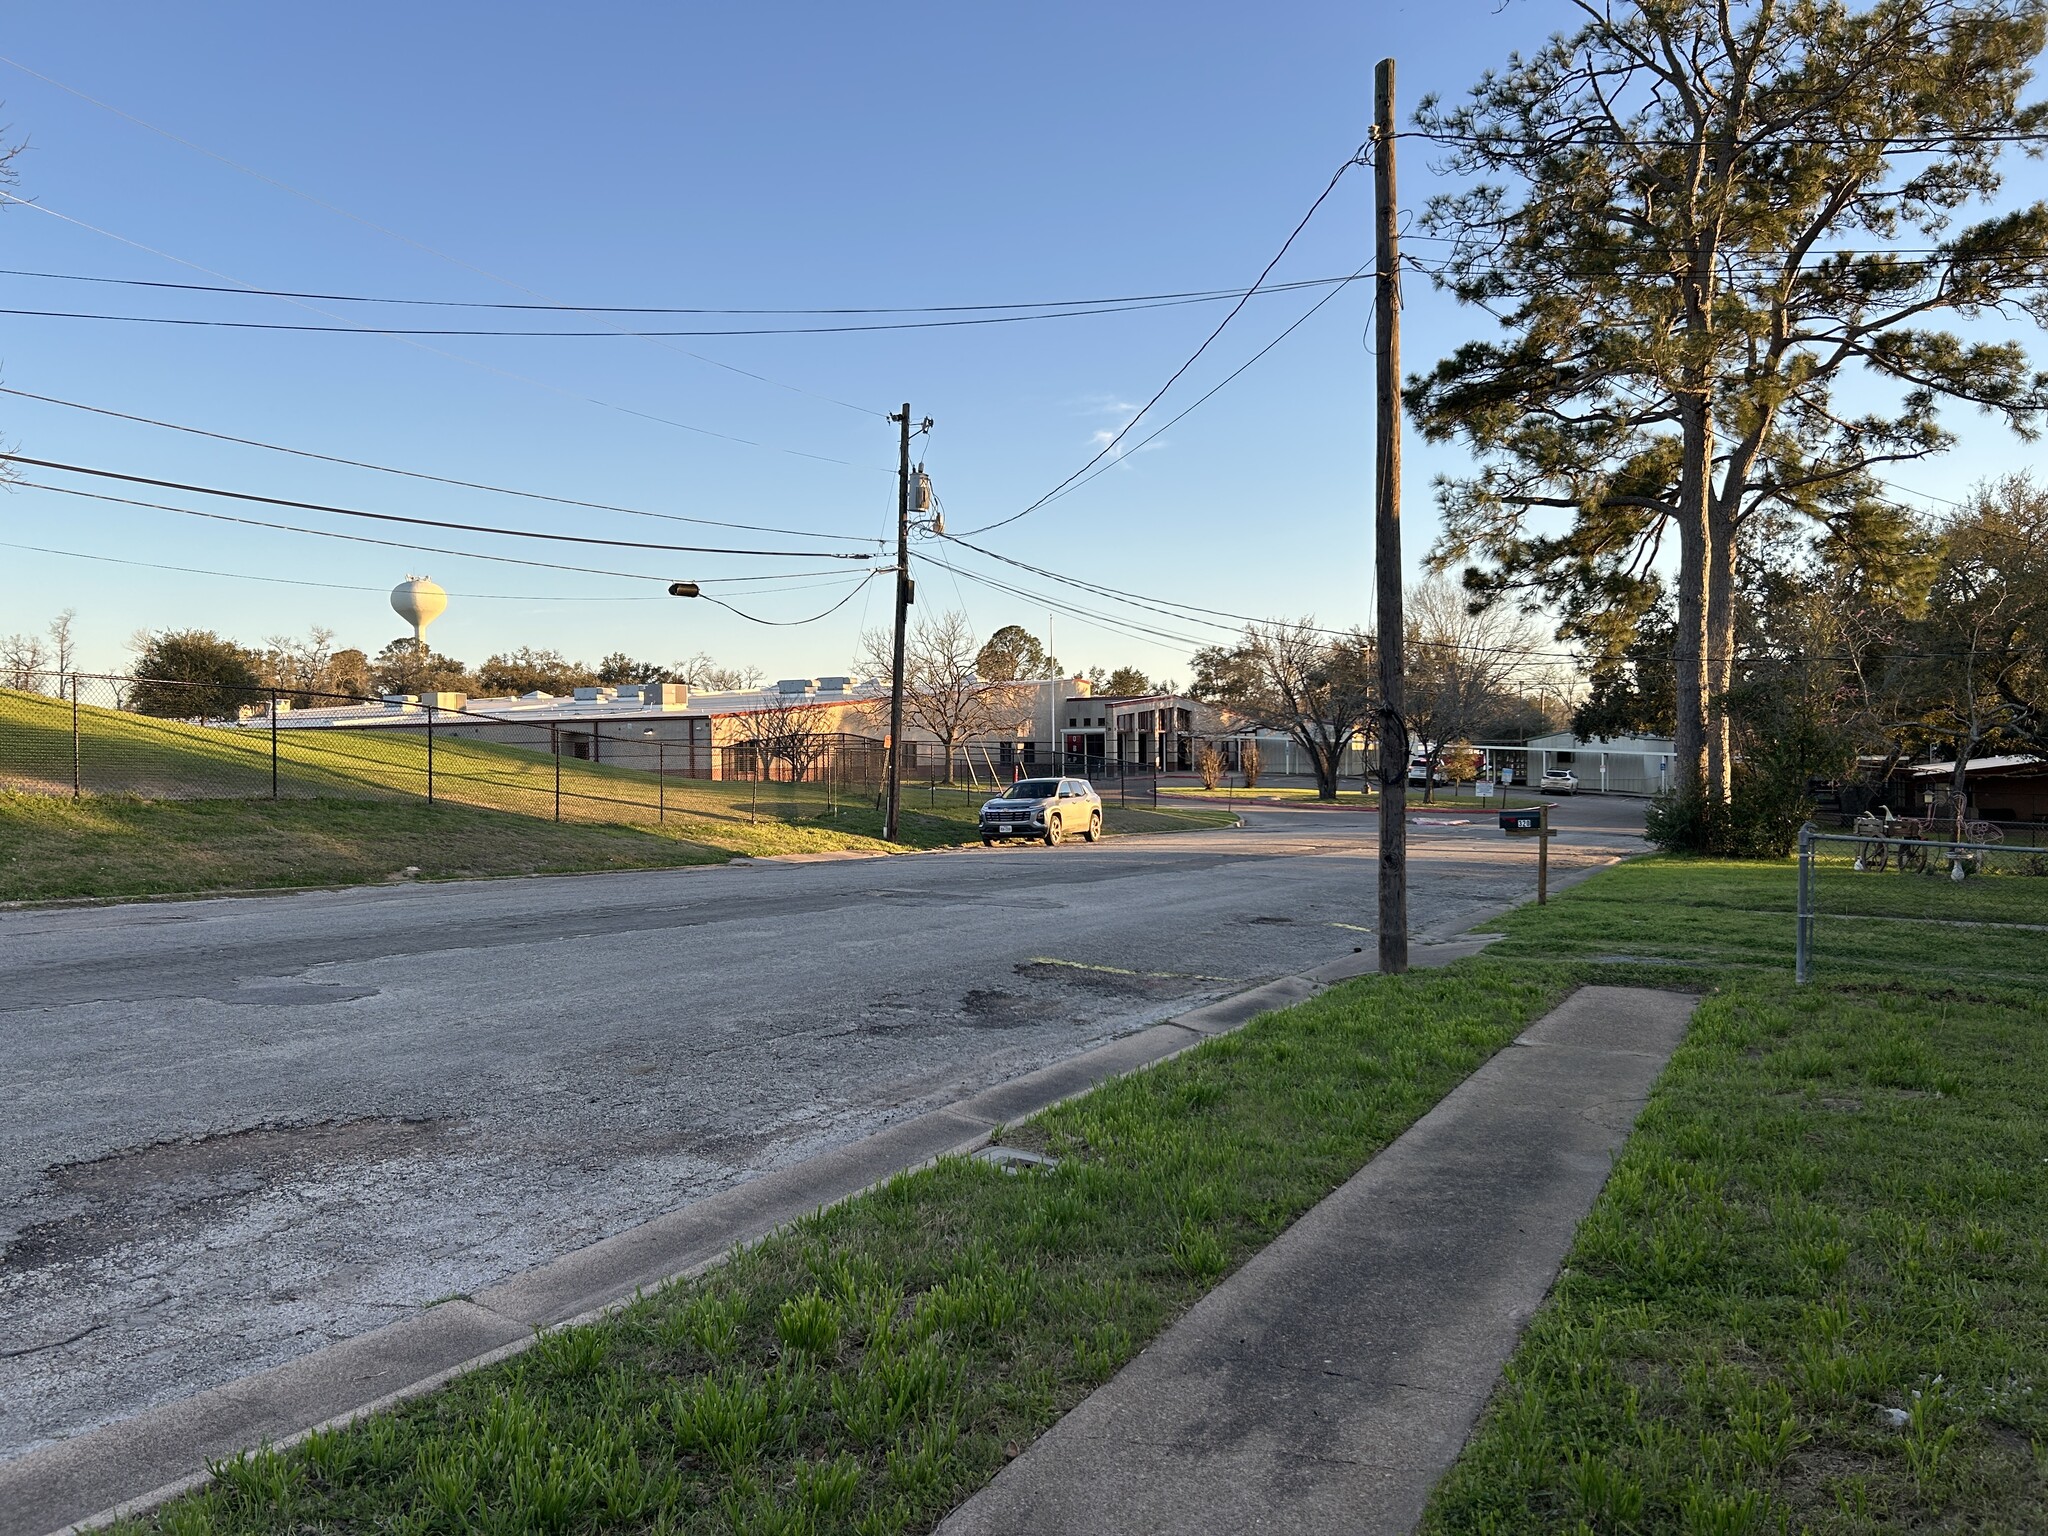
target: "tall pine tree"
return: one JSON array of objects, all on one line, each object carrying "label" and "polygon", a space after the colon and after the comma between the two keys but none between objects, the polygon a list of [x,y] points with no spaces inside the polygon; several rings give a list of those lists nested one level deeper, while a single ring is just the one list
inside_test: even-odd
[{"label": "tall pine tree", "polygon": [[1656,598],[1660,553],[1675,543],[1672,660],[1680,788],[1709,803],[1726,800],[1732,769],[1726,704],[1737,640],[1736,553],[1749,520],[1789,513],[1814,522],[1836,545],[1879,544],[1894,532],[1880,471],[1947,448],[1941,405],[1968,401],[2030,435],[2048,410],[2048,383],[2015,342],[1973,339],[1940,327],[1987,314],[2048,316],[2048,204],[1990,215],[2003,153],[2048,125],[2048,108],[2019,102],[2045,35],[2040,0],[1885,0],[1857,9],[1833,0],[1577,0],[1586,24],[1483,78],[1462,104],[1425,103],[1417,119],[1469,185],[1430,204],[1422,228],[1449,243],[1437,280],[1501,318],[1504,337],[1463,347],[1410,387],[1423,432],[1476,450],[1476,473],[1444,483],[1441,563],[1469,562],[1475,591],[1530,597],[1563,609],[1566,631],[1613,651]]}]

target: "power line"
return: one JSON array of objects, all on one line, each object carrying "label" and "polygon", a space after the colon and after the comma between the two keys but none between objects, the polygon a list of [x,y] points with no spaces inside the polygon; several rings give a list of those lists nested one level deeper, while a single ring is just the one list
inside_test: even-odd
[{"label": "power line", "polygon": [[16,454],[0,453],[0,461],[196,494],[377,521],[525,539],[673,553],[691,553],[843,560],[871,560],[878,556],[868,553],[756,549],[708,546],[684,546],[515,529],[369,511],[206,486],[40,459]]},{"label": "power line", "polygon": [[[1621,253],[1624,259],[1611,265],[1576,267],[1554,266],[1532,262],[1524,267],[1492,258],[1481,260],[1446,259],[1433,265],[1418,257],[1403,256],[1402,264],[1433,278],[1500,275],[1521,277],[1538,283],[1555,278],[1667,279],[1689,275],[1676,267],[1684,253]],[[1892,270],[1924,280],[1955,275],[1971,277],[1970,263],[2008,260],[1996,254],[1958,253],[1950,262],[1931,261],[1896,264]],[[1722,256],[1707,269],[1714,278],[1777,278],[1786,275],[1785,267],[1766,256],[1748,257]],[[2002,292],[2017,293],[2034,291],[2048,285],[2048,272],[2041,279],[2002,284]],[[1668,255],[1674,264],[1668,268],[1632,263],[1637,255]],[[1817,264],[1804,264],[1791,270],[1794,278],[1809,279],[1827,275]],[[2025,259],[2038,269],[2048,268],[2048,263],[2037,257]]]},{"label": "power line", "polygon": [[[1319,301],[1192,403],[1139,441],[1125,454],[1112,461],[1102,464],[1064,488],[1043,498],[1041,504],[1047,504],[1072,493],[1114,468],[1128,457],[1138,452],[1197,410],[1270,352],[1343,290],[1333,287]],[[1369,261],[1352,276],[1360,276],[1372,266]],[[1002,526],[998,522],[985,527]]]},{"label": "power line", "polygon": [[638,581],[667,581],[665,576],[588,567],[419,544],[268,521],[30,481],[18,481],[18,486],[84,499],[173,513],[201,519],[343,541],[538,569],[603,576]]},{"label": "power line", "polygon": [[[718,316],[840,316],[952,314],[1072,309],[1092,310],[1112,306],[1207,302],[1243,297],[1243,289],[1184,290],[1078,299],[919,306],[737,308],[653,305],[589,305],[562,303],[520,303],[366,295],[150,280],[0,267],[0,276],[188,292],[314,300],[341,303],[536,313],[693,315]],[[1267,286],[1259,292],[1276,293],[1351,281],[1342,277],[1293,280]]]},{"label": "power line", "polygon": [[689,516],[593,502],[466,480],[321,453],[175,423],[0,385],[0,393],[219,441],[260,448],[274,452],[440,484],[580,508],[671,521],[834,541],[879,544],[883,541],[874,538],[826,533]]},{"label": "power line", "polygon": [[[1192,605],[1114,588],[1072,577],[989,550],[964,539],[946,535],[947,541],[1032,575],[1099,596],[1149,609],[1160,616],[1182,623],[1193,622],[1238,634],[1243,624],[1266,625],[1287,622]],[[1339,637],[1349,632],[1314,625],[1296,626],[1321,634]]]},{"label": "power line", "polygon": [[[837,457],[777,445],[704,427],[587,394],[435,346],[417,338],[400,335],[392,338],[420,351],[570,399],[699,435],[769,451],[854,468],[867,468]],[[257,286],[56,210],[43,203],[26,199],[0,188],[0,202],[33,210],[158,258],[247,289]],[[286,299],[295,307],[336,320],[343,318],[302,300]]]},{"label": "power line", "polygon": [[[1489,149],[1503,155],[1553,151],[1561,147],[1614,149],[1657,148],[1712,151],[1714,145],[1687,138],[1601,134],[1588,122],[1559,123],[1557,135],[1462,134],[1425,130],[1405,130],[1392,135],[1398,139],[1420,139],[1450,147]],[[1814,147],[1844,150],[1877,148],[1889,152],[1932,152],[1968,145],[2048,143],[2048,131],[2022,130],[1975,130],[1949,134],[1914,134],[1859,137],[1768,133],[1737,140],[1734,147],[1738,155],[1760,148]]]},{"label": "power line", "polygon": [[1136,638],[1162,641],[1185,647],[1199,647],[1210,643],[1207,639],[1169,631],[1134,620],[1124,619],[1074,604],[1071,600],[1029,590],[946,561],[927,551],[922,558],[931,563],[981,585],[1033,603],[1098,623]]},{"label": "power line", "polygon": [[[924,559],[980,584],[1024,600],[1052,607],[1137,638],[1168,641],[1198,647],[1210,642],[1131,621],[1120,620],[1095,609],[1085,608],[950,564],[927,552]],[[1548,660],[1583,665],[1588,659],[1585,652],[1547,647],[1467,642],[1426,638],[1410,642],[1420,651],[1520,658],[1526,661]],[[1970,653],[1900,649],[1883,651],[1885,657],[1897,659],[1936,659],[1965,657]],[[1339,637],[1352,633],[1283,620],[1249,619],[1252,624],[1305,630],[1310,633]],[[1147,607],[1148,600],[1110,588],[1091,588],[1112,599]],[[1807,652],[1810,660],[1855,660],[1854,652]],[[1035,567],[1023,568],[1073,586],[1073,581]],[[1210,623],[1196,615],[1167,614],[1169,618]],[[1211,623],[1217,629],[1230,627]]]},{"label": "power line", "polygon": [[1046,493],[1018,512],[970,531],[977,535],[1020,519],[1046,504],[1114,451],[1123,440],[1232,322],[1282,259],[1351,166],[1361,163],[1361,155],[1355,154],[1338,168],[1331,178],[1258,277],[1194,352],[1182,363],[1148,401],[1093,457]]},{"label": "power line", "polygon": [[[122,558],[27,544],[0,542],[0,547],[68,558],[151,570],[298,587],[366,593],[383,593],[385,588],[200,568]],[[562,596],[542,594],[463,593],[448,594],[466,600],[485,600],[561,602],[673,601],[664,594],[592,596]]]},{"label": "power line", "polygon": [[[429,255],[540,301],[555,302],[547,295],[405,235],[157,125],[1,54],[0,61],[90,104],[270,186]],[[884,413],[797,386],[649,337],[656,346],[774,387],[825,401],[862,414],[881,417]]]},{"label": "power line", "polygon": [[699,600],[707,601],[748,621],[760,625],[774,627],[797,627],[818,622],[843,608],[873,580],[882,573],[878,571],[869,571],[858,578],[852,588],[842,597],[827,608],[809,617],[792,620],[770,620],[746,612],[718,598],[699,593]]},{"label": "power line", "polygon": [[[397,337],[464,337],[528,339],[648,339],[666,337],[750,337],[874,333],[1016,324],[1050,320],[1069,320],[1213,302],[1205,297],[1107,305],[1094,308],[936,319],[790,327],[560,330],[497,328],[368,326],[347,324],[330,325],[191,317],[174,317],[25,308],[0,308],[0,314],[34,318],[52,318],[173,327],[304,334],[341,334]],[[1248,299],[1250,293],[1224,296]]]}]

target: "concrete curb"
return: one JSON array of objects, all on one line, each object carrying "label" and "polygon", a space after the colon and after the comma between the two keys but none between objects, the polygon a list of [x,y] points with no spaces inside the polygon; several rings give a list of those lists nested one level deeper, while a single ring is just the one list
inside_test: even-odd
[{"label": "concrete curb", "polygon": [[[1111,1080],[1156,1064],[1271,1011],[1376,970],[1376,955],[1360,952],[1192,1010],[670,1212],[480,1291],[267,1370],[45,1447],[0,1466],[0,1536],[68,1536],[147,1509],[207,1481],[206,1464],[258,1445],[281,1447],[438,1388],[464,1373],[529,1348],[538,1331],[593,1319],[670,1280],[692,1276],[811,1212],[855,1197],[893,1176],[984,1145],[993,1132]],[[1496,934],[1414,944],[1410,962],[1417,968],[1435,968],[1481,952]]]}]

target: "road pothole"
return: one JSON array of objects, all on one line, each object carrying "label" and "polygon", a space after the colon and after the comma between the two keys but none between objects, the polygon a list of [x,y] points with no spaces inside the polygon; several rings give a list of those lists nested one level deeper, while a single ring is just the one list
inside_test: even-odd
[{"label": "road pothole", "polygon": [[1044,1006],[1031,998],[997,989],[972,989],[962,996],[960,1010],[962,1017],[972,1025],[989,1028],[1025,1027],[1041,1021],[1045,1015]]},{"label": "road pothole", "polygon": [[460,1120],[373,1117],[295,1125],[263,1125],[184,1140],[165,1141],[49,1168],[32,1200],[51,1209],[48,1219],[22,1227],[0,1255],[0,1270],[29,1270],[92,1257],[133,1239],[167,1237],[228,1215],[237,1205],[287,1185],[344,1175],[353,1170],[435,1151],[462,1127]]},{"label": "road pothole", "polygon": [[1037,958],[1014,966],[1017,975],[1035,980],[1051,981],[1105,995],[1139,998],[1175,998],[1206,990],[1224,978],[1178,973],[1146,972],[1047,958]]}]

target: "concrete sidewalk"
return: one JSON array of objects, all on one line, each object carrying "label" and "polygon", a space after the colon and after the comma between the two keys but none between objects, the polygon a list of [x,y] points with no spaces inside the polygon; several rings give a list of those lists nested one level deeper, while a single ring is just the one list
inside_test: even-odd
[{"label": "concrete sidewalk", "polygon": [[1586,987],[1529,1029],[1063,1419],[938,1529],[941,1536],[1072,1536],[1231,1533],[1409,1533],[1435,1484],[1463,1447],[1526,1323],[1540,1304],[1654,1081],[1682,1038],[1696,999],[1665,991]]}]

